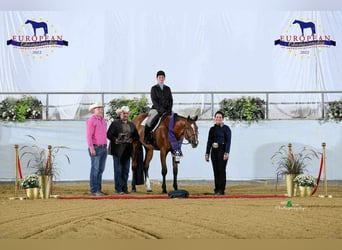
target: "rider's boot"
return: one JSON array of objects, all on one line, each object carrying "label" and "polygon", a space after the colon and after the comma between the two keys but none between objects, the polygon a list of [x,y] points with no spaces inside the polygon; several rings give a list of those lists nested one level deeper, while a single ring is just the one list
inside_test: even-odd
[{"label": "rider's boot", "polygon": [[151,130],[149,126],[145,125],[144,139],[144,143],[146,144],[150,144],[151,142],[151,133],[150,129]]}]

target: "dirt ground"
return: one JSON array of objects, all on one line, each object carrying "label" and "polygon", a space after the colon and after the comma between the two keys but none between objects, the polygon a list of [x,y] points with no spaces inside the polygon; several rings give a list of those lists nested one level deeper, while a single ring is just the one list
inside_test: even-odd
[{"label": "dirt ground", "polygon": [[[100,200],[78,199],[63,199],[51,198],[47,200],[28,200],[10,199],[14,194],[14,183],[0,183],[0,201],[1,205],[0,226],[0,239],[342,239],[342,185],[338,183],[329,183],[327,192],[332,198],[318,196],[325,194],[323,186],[319,187],[318,191],[313,197],[305,198],[298,197],[254,198],[149,199],[110,199]],[[265,182],[235,183],[227,182],[227,193],[232,196],[245,195],[282,195],[286,193],[284,185]],[[53,194],[66,197],[71,196],[88,196],[88,182],[56,182],[53,187]],[[211,183],[188,183],[179,181],[179,188],[188,190],[191,195],[211,195],[213,187]],[[152,186],[154,193],[147,194],[144,186],[138,186],[138,192],[129,196],[161,195],[160,182],[153,182]],[[113,196],[113,183],[105,182],[102,189]],[[285,207],[288,201],[292,203],[293,207]],[[18,196],[24,197],[23,189]],[[169,184],[167,190],[173,190]]]}]

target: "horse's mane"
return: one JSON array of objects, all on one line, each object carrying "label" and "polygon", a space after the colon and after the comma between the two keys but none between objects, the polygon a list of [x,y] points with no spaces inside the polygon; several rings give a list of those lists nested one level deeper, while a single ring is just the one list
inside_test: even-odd
[{"label": "horse's mane", "polygon": [[175,119],[179,118],[187,120],[188,118],[192,121],[194,121],[194,119],[189,116],[190,117],[185,117],[176,113],[174,113],[174,117]]},{"label": "horse's mane", "polygon": [[[180,115],[177,113],[172,113],[174,114],[174,118],[175,120],[177,119],[181,119],[188,120],[186,119],[190,118],[191,121],[195,121],[194,120],[192,117],[185,117],[181,115]],[[138,116],[142,115],[140,116],[146,116],[149,114],[147,113],[142,113]],[[169,115],[164,115],[162,119],[163,121],[167,116],[171,116]]]}]

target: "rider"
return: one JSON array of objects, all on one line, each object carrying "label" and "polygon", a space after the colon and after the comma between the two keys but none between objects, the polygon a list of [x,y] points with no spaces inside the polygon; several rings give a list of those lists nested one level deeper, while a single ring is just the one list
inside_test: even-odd
[{"label": "rider", "polygon": [[151,130],[155,124],[155,123],[161,116],[165,115],[169,115],[172,113],[173,101],[172,93],[170,87],[164,84],[165,78],[165,72],[161,70],[156,73],[157,84],[152,87],[150,92],[151,96],[152,104],[153,104],[149,113],[148,118],[145,124],[145,131],[144,142],[149,145],[152,141],[152,135]]}]

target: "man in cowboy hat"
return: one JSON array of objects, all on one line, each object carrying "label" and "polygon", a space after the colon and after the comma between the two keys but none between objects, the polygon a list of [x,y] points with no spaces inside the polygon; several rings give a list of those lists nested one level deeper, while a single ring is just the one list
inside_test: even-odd
[{"label": "man in cowboy hat", "polygon": [[129,107],[123,106],[116,111],[120,118],[112,122],[107,132],[107,137],[110,142],[110,153],[113,157],[114,171],[114,189],[116,193],[124,194],[128,194],[128,189],[127,185],[129,173],[130,161],[133,149],[132,145],[133,141],[139,140],[138,132],[135,126],[132,122],[128,121],[129,113]]},{"label": "man in cowboy hat", "polygon": [[91,195],[97,196],[101,196],[106,194],[102,191],[102,176],[105,166],[107,155],[107,139],[106,134],[107,128],[107,124],[104,118],[104,108],[102,104],[98,103],[93,103],[95,104],[90,105],[88,110],[92,114],[90,118],[87,119],[86,126],[86,134],[89,154],[91,159],[90,182],[90,191]]}]

